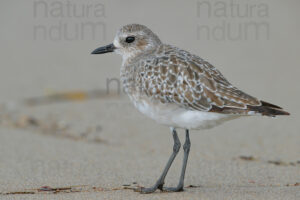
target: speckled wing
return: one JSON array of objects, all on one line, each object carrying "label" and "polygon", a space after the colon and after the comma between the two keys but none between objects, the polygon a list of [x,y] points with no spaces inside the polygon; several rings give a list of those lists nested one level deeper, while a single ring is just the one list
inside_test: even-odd
[{"label": "speckled wing", "polygon": [[141,62],[139,69],[139,78],[143,90],[147,96],[160,100],[163,103],[175,103],[182,107],[192,110],[206,111],[213,112],[233,114],[247,114],[249,111],[249,106],[260,106],[261,102],[257,99],[243,92],[230,84],[218,70],[209,63],[200,58],[185,51],[168,45],[163,45],[156,53],[157,57]]}]

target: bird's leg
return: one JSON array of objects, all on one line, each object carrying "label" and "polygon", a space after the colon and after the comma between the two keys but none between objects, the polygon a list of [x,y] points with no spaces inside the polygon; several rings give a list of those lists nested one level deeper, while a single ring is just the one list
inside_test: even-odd
[{"label": "bird's leg", "polygon": [[182,168],[179,182],[177,186],[178,187],[168,187],[162,189],[165,191],[176,192],[183,191],[184,181],[185,174],[188,158],[191,144],[190,141],[189,135],[189,131],[190,130],[186,129],[186,138],[185,142],[183,146],[184,151],[184,155]]},{"label": "bird's leg", "polygon": [[142,193],[151,193],[157,190],[158,189],[162,190],[163,188],[165,178],[171,165],[180,149],[181,144],[176,131],[175,128],[170,129],[172,130],[173,140],[174,140],[173,151],[163,171],[163,172],[160,177],[155,184],[155,185],[149,188],[141,188],[140,191]]}]

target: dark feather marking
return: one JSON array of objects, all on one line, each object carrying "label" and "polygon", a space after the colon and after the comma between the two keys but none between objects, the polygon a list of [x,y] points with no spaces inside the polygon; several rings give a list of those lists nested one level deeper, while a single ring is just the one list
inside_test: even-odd
[{"label": "dark feather marking", "polygon": [[248,105],[247,108],[243,109],[231,107],[220,107],[213,105],[209,112],[214,112],[226,114],[238,114],[247,115],[249,111],[254,111],[255,113],[259,113],[266,116],[270,116],[273,117],[277,115],[291,115],[278,106],[262,101],[261,100],[261,105],[259,106]]}]

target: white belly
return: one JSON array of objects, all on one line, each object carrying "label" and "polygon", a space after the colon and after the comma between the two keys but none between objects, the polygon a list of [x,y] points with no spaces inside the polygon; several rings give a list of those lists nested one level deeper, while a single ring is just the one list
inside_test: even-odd
[{"label": "white belly", "polygon": [[232,115],[222,114],[210,112],[201,111],[189,110],[182,108],[175,104],[163,104],[159,102],[153,102],[146,98],[139,98],[138,100],[132,96],[129,97],[133,102],[136,108],[142,113],[158,122],[158,123],[166,125],[171,127],[189,129],[208,129],[223,123],[223,122],[240,117],[240,115]]}]

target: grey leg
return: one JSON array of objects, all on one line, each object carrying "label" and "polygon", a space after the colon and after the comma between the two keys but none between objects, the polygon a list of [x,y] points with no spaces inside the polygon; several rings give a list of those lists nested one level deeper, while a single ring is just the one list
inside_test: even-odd
[{"label": "grey leg", "polygon": [[171,165],[180,149],[181,144],[176,131],[175,128],[172,128],[172,132],[174,143],[173,147],[173,151],[163,171],[163,172],[160,177],[155,184],[155,185],[149,188],[141,188],[140,191],[142,193],[151,193],[157,190],[158,189],[162,190],[163,188],[165,178]]},{"label": "grey leg", "polygon": [[185,174],[187,163],[188,158],[191,144],[190,141],[189,135],[189,131],[190,130],[186,129],[186,139],[184,145],[183,144],[184,154],[183,163],[181,173],[180,179],[178,184],[177,187],[162,188],[164,189],[162,190],[176,192],[183,191],[184,181]]}]

